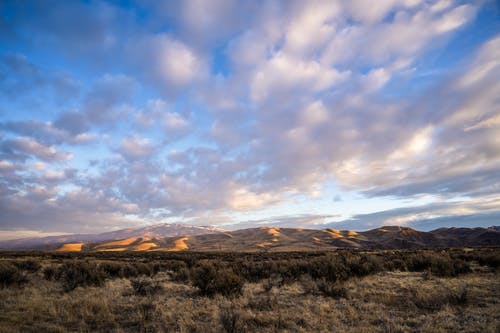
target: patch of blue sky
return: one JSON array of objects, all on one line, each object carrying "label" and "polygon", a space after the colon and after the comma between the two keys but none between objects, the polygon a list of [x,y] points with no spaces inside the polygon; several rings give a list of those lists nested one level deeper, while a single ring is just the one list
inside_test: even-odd
[{"label": "patch of blue sky", "polygon": [[227,49],[227,45],[223,45],[215,49],[212,54],[213,56],[211,69],[212,75],[220,75],[224,77],[226,77],[230,75],[229,59],[228,60]]},{"label": "patch of blue sky", "polygon": [[436,47],[431,49],[416,61],[409,70],[391,80],[384,88],[384,96],[391,98],[398,98],[418,93],[430,88],[434,85],[439,82],[439,78],[454,74],[462,69],[478,50],[482,44],[500,34],[500,7],[492,1],[490,1],[480,8],[475,19],[468,24],[439,42],[443,44],[441,47]]},{"label": "patch of blue sky", "polygon": [[98,166],[100,161],[105,161],[110,157],[109,152],[106,148],[100,146],[94,145],[96,146],[86,146],[76,150],[73,150],[73,155],[72,159],[65,163],[71,168],[73,168],[83,172],[85,174],[91,176],[97,176],[100,170]]},{"label": "patch of blue sky", "polygon": [[342,189],[336,185],[334,181],[328,181],[323,186],[320,195],[310,196],[302,194],[292,195],[286,200],[276,205],[269,206],[265,208],[251,211],[241,212],[232,212],[228,214],[236,223],[255,220],[266,219],[270,216],[278,217],[289,216],[297,216],[304,215],[306,220],[308,215],[328,216],[317,223],[326,223],[346,220],[360,214],[367,214],[404,207],[414,207],[435,202],[439,199],[434,196],[416,196],[409,200],[406,198],[401,198],[389,196],[381,197],[369,197],[356,190],[348,190]]}]

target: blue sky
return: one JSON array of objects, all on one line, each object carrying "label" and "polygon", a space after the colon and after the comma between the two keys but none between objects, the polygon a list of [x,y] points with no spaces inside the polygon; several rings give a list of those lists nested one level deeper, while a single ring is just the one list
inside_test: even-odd
[{"label": "blue sky", "polygon": [[427,230],[445,226],[498,226],[500,209],[500,9],[495,1],[408,0],[352,1],[249,1],[216,0],[156,1],[46,1],[2,1],[0,12],[0,239],[77,232],[98,232],[165,222],[220,226],[229,229],[269,225],[285,227],[367,229],[387,225],[401,225]]}]

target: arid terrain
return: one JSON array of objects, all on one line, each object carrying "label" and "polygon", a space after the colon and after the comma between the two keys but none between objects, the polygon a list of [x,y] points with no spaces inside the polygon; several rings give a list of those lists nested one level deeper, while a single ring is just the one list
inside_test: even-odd
[{"label": "arid terrain", "polygon": [[500,246],[500,231],[498,227],[480,228],[442,228],[427,232],[399,226],[386,226],[366,231],[339,230],[330,228],[324,229],[312,229],[261,227],[228,231],[211,227],[198,227],[179,224],[161,224],[143,228],[119,230],[100,234],[52,236],[53,237],[20,239],[0,242],[0,249],[33,249],[54,250],[63,252],[72,251],[97,252],[148,251],[191,251],[259,252],[308,251],[327,251],[341,248],[362,249],[438,248],[468,246]]},{"label": "arid terrain", "polygon": [[292,252],[226,253],[189,252],[0,252],[0,332],[299,332],[498,332],[500,328],[500,247],[477,247],[430,250],[339,250],[332,252]]}]

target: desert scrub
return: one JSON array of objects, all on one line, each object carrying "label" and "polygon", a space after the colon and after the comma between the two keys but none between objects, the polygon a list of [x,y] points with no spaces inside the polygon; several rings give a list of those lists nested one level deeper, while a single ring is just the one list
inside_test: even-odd
[{"label": "desert scrub", "polygon": [[247,332],[248,328],[243,317],[243,310],[240,305],[230,301],[226,301],[219,305],[219,317],[220,323],[225,332],[231,333],[242,332]]},{"label": "desert scrub", "polygon": [[232,296],[241,295],[243,289],[244,281],[239,275],[235,273],[233,269],[229,267],[220,267],[209,262],[202,262],[197,266],[193,267],[190,276],[193,286],[197,287],[202,295],[212,296],[218,294],[226,296]]},{"label": "desert scrub", "polygon": [[26,276],[19,271],[17,267],[10,263],[6,262],[0,262],[0,287],[5,288],[12,286],[20,286],[28,281]]},{"label": "desert scrub", "polygon": [[113,278],[121,278],[125,277],[123,274],[123,270],[124,264],[116,262],[108,261],[104,262],[101,262],[99,266],[100,268],[108,277]]},{"label": "desert scrub", "polygon": [[34,259],[29,259],[25,260],[18,260],[13,262],[14,265],[20,270],[26,271],[32,273],[37,272],[41,267],[40,263],[36,260]]},{"label": "desert scrub", "polygon": [[52,281],[56,279],[58,272],[58,271],[54,266],[50,265],[45,267],[44,267],[42,271],[43,277],[47,280]]},{"label": "desert scrub", "polygon": [[453,277],[462,274],[472,272],[469,265],[465,260],[450,257],[448,254],[422,252],[407,256],[405,259],[407,267],[409,271],[424,271],[429,270],[433,275],[441,277]]},{"label": "desert scrub", "polygon": [[455,306],[458,305],[462,306],[467,304],[469,299],[468,294],[468,287],[462,284],[454,288],[445,287],[431,288],[433,289],[424,288],[415,288],[410,291],[412,301],[416,307],[425,310],[435,311],[440,309],[447,305]]},{"label": "desert scrub", "polygon": [[302,286],[305,292],[314,295],[322,295],[326,297],[330,297],[335,299],[344,298],[348,298],[348,290],[344,282],[336,281],[337,282],[332,282],[325,279],[319,279],[317,280],[302,280]]},{"label": "desert scrub", "polygon": [[171,273],[171,278],[172,280],[177,282],[181,282],[186,283],[184,282],[189,282],[190,272],[190,271],[187,267],[183,267]]},{"label": "desert scrub", "polygon": [[99,266],[94,263],[78,261],[73,262],[66,262],[60,267],[59,267],[55,278],[62,284],[64,291],[70,291],[80,286],[103,286],[106,276]]},{"label": "desert scrub", "polygon": [[[486,248],[461,250],[355,251],[340,251],[332,253],[260,253],[256,254],[220,253],[83,253],[67,255],[42,253],[38,258],[32,255],[4,256],[0,262],[8,263],[22,273],[12,262],[23,259],[38,259],[44,269],[37,274],[28,273],[29,283],[20,288],[13,286],[0,289],[0,333],[33,332],[239,332],[433,332],[497,332],[500,315],[498,311],[500,284],[498,272],[477,264],[478,258],[494,255],[499,249]],[[420,254],[428,261],[430,255],[473,262],[474,272],[453,277],[441,277],[431,273],[428,279],[422,279],[423,272],[409,272],[404,269],[405,258]],[[190,274],[202,266],[212,266],[211,273],[197,275],[212,277],[212,284],[217,285],[214,275],[230,272],[258,281],[245,283],[240,297],[226,296],[217,293],[208,298],[193,283]],[[77,288],[69,293],[62,293],[58,274],[65,263],[85,262],[94,269],[101,270],[107,280],[101,287]],[[164,272],[150,277],[143,275],[126,279],[119,276],[121,267],[128,265],[135,268],[137,263],[152,264],[158,263]],[[332,263],[338,263],[348,274],[347,281],[324,280],[321,276]],[[138,283],[135,292],[131,280],[155,280],[164,289],[148,297],[148,283]],[[387,272],[358,277],[353,274],[364,274],[376,268],[381,259]],[[183,283],[169,279],[177,271],[184,271]],[[54,280],[42,281],[46,269]],[[318,267],[316,280],[308,273]],[[342,286],[347,289],[347,299],[342,296]],[[298,275],[298,283],[288,283]]]},{"label": "desert scrub", "polygon": [[141,296],[151,296],[157,294],[163,290],[162,286],[160,285],[159,281],[149,278],[139,278],[135,279],[132,279],[130,282],[135,294]]},{"label": "desert scrub", "polygon": [[480,256],[476,258],[479,264],[486,266],[488,266],[494,269],[498,269],[500,266],[500,254],[498,253],[490,253],[492,254],[487,254]]}]

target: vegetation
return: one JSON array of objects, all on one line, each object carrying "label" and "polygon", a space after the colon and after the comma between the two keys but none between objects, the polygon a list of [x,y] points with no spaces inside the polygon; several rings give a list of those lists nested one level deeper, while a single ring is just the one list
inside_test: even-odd
[{"label": "vegetation", "polygon": [[159,281],[149,278],[139,278],[137,279],[133,279],[131,280],[131,284],[135,294],[137,295],[144,296],[151,296],[157,294],[163,290],[162,286]]},{"label": "vegetation", "polygon": [[0,262],[0,287],[5,288],[12,286],[19,286],[27,282],[26,276],[21,273],[16,266],[11,263],[7,262]]},{"label": "vegetation", "polygon": [[377,331],[411,332],[468,331],[497,332],[500,319],[498,311],[500,284],[498,265],[500,248],[474,248],[468,249],[365,251],[343,250],[326,253],[150,253],[91,253],[3,252],[0,256],[0,332],[66,332],[81,331],[104,332],[244,332]]},{"label": "vegetation", "polygon": [[207,261],[203,261],[192,269],[190,276],[193,286],[197,287],[202,295],[212,296],[216,294],[220,294],[226,296],[241,295],[244,282],[241,276],[236,273],[231,267],[224,267],[217,263],[217,264]]}]

